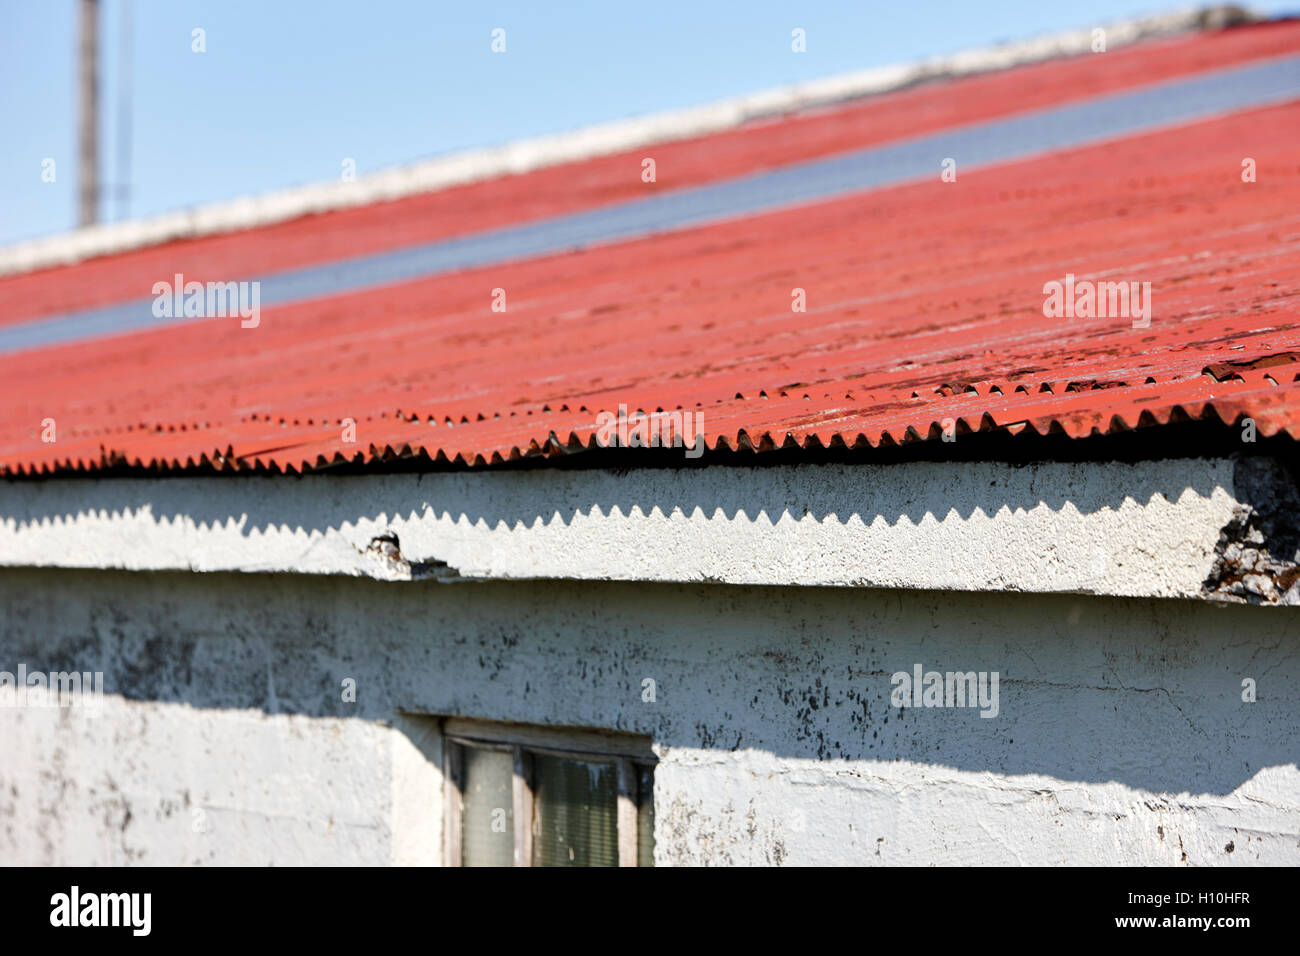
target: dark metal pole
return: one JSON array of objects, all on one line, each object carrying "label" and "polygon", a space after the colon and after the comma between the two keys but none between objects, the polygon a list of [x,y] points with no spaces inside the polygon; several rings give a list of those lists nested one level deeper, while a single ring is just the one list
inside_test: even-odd
[{"label": "dark metal pole", "polygon": [[98,151],[98,0],[80,0],[79,100],[79,225],[84,226],[93,225],[98,219],[99,190]]},{"label": "dark metal pole", "polygon": [[128,219],[130,214],[131,189],[133,60],[133,19],[132,0],[121,0],[120,6],[121,14],[119,25],[119,77],[116,178],[117,221]]}]

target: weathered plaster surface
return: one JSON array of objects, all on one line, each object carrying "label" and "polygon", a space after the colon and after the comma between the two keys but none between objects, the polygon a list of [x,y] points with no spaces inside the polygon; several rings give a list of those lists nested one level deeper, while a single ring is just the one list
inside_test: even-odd
[{"label": "weathered plaster surface", "polygon": [[[402,587],[360,579],[276,575],[91,572],[46,569],[0,571],[0,668],[104,670],[108,696],[102,716],[0,708],[0,861],[15,863],[367,863],[434,859],[439,841],[438,741],[432,722],[403,714],[455,714],[536,724],[602,727],[651,735],[661,759],[655,782],[657,861],[663,863],[1300,864],[1300,659],[1296,609],[1100,597],[589,582],[417,583]],[[919,663],[927,668],[1000,671],[1000,715],[983,720],[974,709],[896,709],[889,704],[890,675]],[[341,681],[357,680],[357,703],[342,702]],[[1244,678],[1257,681],[1257,702],[1241,701]],[[644,678],[656,681],[656,701],[642,701]],[[203,810],[208,829],[194,830],[194,810]]]},{"label": "weathered plaster surface", "polygon": [[[171,702],[134,702],[115,696],[106,698],[102,716],[39,708],[0,709],[5,767],[0,804],[0,863],[55,865],[217,865],[437,863],[439,832],[431,826],[441,805],[440,773],[426,760],[410,761],[411,740],[375,722],[232,710],[202,710]],[[398,791],[424,778],[427,784],[420,792],[422,820],[411,815],[409,798]],[[402,825],[425,833],[423,843],[392,840],[392,829]]]},{"label": "weathered plaster surface", "polygon": [[[1118,463],[812,465],[748,468],[493,471],[418,475],[12,481],[0,486],[0,564],[144,570],[288,571],[395,579],[426,577],[678,581],[1088,593],[1129,596],[1214,596],[1283,604],[1293,583],[1294,541],[1244,588],[1235,564],[1225,573],[1225,531],[1274,496],[1266,480],[1243,487],[1232,459]],[[1251,543],[1251,574],[1265,544]]]}]

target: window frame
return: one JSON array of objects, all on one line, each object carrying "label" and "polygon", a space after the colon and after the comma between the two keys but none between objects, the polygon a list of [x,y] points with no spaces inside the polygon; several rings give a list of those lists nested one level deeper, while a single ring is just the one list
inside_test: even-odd
[{"label": "window frame", "polygon": [[552,728],[452,717],[442,719],[444,811],[443,865],[457,867],[462,865],[462,823],[464,792],[464,747],[469,746],[512,753],[513,866],[533,866],[534,779],[532,754],[536,753],[598,763],[615,764],[617,769],[617,804],[618,866],[638,866],[638,769],[644,766],[654,767],[658,762],[648,737],[580,728]]}]

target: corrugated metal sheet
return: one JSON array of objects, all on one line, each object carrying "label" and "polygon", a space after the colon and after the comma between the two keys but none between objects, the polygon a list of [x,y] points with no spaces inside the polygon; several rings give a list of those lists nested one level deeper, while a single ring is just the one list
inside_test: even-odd
[{"label": "corrugated metal sheet", "polygon": [[[410,454],[478,464],[594,444],[597,414],[619,408],[698,410],[709,448],[882,444],[936,436],[942,428],[1059,431],[1077,437],[1185,417],[1254,418],[1261,434],[1296,433],[1300,412],[1300,136],[1299,92],[1171,126],[1154,119],[1120,136],[967,168],[959,154],[957,182],[940,182],[938,154],[913,180],[573,249],[309,294],[264,308],[256,330],[219,318],[18,349],[0,357],[4,409],[0,464],[10,474],[113,465],[308,468],[335,461]],[[45,328],[74,314],[141,299],[159,280],[233,280],[305,269],[327,281],[361,256],[402,256],[423,245],[586,213],[702,187],[740,196],[754,175],[802,176],[808,164],[865,149],[868,162],[903,139],[966,130],[1028,115],[1079,116],[1076,105],[1168,84],[1204,83],[1251,65],[1279,64],[1288,83],[1300,27],[1283,23],[1186,38],[915,89],[654,148],[659,181],[642,183],[640,156],[615,156],[244,232],[157,247],[0,281],[0,330]],[[1154,308],[1149,328],[1133,328],[1130,319],[1045,318],[1043,284],[1070,274],[1089,279],[1151,282]],[[808,312],[791,312],[793,288],[806,290]],[[1256,160],[1258,182],[1241,181],[1244,157]],[[506,289],[507,312],[489,309],[495,288]],[[345,419],[356,421],[356,444],[343,442]],[[42,442],[43,422],[53,419],[57,442]]]}]

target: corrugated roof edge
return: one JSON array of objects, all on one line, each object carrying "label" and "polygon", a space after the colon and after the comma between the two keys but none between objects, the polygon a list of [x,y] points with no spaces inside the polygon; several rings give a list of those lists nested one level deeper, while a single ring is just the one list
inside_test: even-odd
[{"label": "corrugated roof edge", "polygon": [[[268,452],[237,452],[229,442],[168,457],[148,457],[115,449],[107,442],[100,443],[98,454],[0,466],[0,477],[11,479],[88,476],[111,469],[162,475],[200,470],[223,474],[304,475],[350,466],[359,469],[405,462],[425,465],[419,470],[478,469],[527,460],[550,461],[584,453],[628,450],[617,442],[603,443],[592,428],[570,429],[566,440],[554,429],[541,430],[526,444],[451,450],[417,438],[373,443],[348,455],[303,454],[312,441],[292,442]],[[1238,426],[1245,416],[1229,396],[1127,412],[1112,413],[1106,421],[1092,422],[1040,415],[1010,424],[997,424],[987,412],[955,416],[952,420],[957,435],[1005,434],[1017,439],[1065,437],[1074,440],[1120,436],[1141,430],[1181,425]],[[796,436],[792,430],[738,430],[699,436],[704,462],[718,453],[767,454],[775,452],[843,452],[886,451],[920,443],[941,441],[945,422],[931,418],[898,429],[868,433],[861,429],[815,431]],[[1290,442],[1297,438],[1290,430],[1263,417],[1255,426],[1259,437]],[[1167,450],[1157,450],[1141,457],[1169,457]],[[650,449],[678,455],[681,449]],[[411,428],[423,428],[422,421],[412,420]]]},{"label": "corrugated roof edge", "polygon": [[[321,183],[180,210],[155,217],[101,225],[0,247],[0,277],[58,266],[175,240],[249,229],[312,214],[380,202],[613,153],[649,144],[691,138],[722,131],[754,119],[900,89],[923,81],[972,75],[1079,54],[1091,50],[1092,27],[923,60],[853,72],[701,105],[602,124],[491,148],[468,151],[381,171],[350,182]],[[1215,5],[1105,24],[1107,49],[1125,46],[1147,39],[1268,19],[1235,5]]]}]

